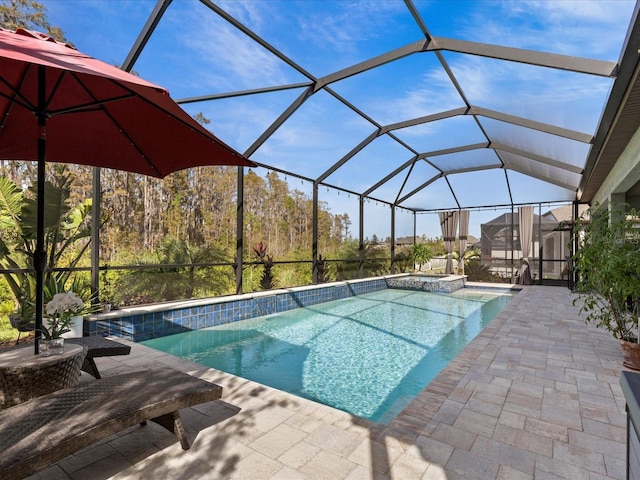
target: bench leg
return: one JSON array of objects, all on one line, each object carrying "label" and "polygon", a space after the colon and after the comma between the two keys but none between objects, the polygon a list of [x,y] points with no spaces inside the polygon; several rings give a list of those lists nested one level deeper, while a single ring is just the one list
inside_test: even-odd
[{"label": "bench leg", "polygon": [[85,357],[81,370],[86,372],[92,375],[94,378],[98,379],[102,378],[99,372],[94,360],[92,357]]},{"label": "bench leg", "polygon": [[190,447],[178,410],[170,413],[151,419],[154,422],[160,425],[175,434],[179,439],[183,450],[188,450]]}]

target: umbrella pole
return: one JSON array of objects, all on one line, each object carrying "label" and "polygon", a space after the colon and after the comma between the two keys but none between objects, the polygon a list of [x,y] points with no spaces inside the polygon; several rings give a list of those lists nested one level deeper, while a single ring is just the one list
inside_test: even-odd
[{"label": "umbrella pole", "polygon": [[46,117],[44,112],[46,100],[46,71],[44,66],[38,66],[38,110],[37,114],[38,122],[38,157],[37,180],[37,212],[36,235],[36,248],[34,254],[34,265],[36,276],[35,307],[35,354],[39,354],[39,345],[42,334],[41,329],[42,329],[44,306],[44,274],[46,263],[46,254],[44,246],[45,226],[44,215],[45,193],[45,184],[46,180],[45,169],[46,134]]}]

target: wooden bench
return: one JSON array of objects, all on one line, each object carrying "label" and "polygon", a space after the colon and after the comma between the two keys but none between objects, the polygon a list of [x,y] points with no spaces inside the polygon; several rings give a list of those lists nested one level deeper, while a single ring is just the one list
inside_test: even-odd
[{"label": "wooden bench", "polygon": [[107,377],[41,396],[0,411],[0,479],[13,480],[31,475],[100,440],[109,437],[130,427],[152,420],[176,434],[183,449],[189,449],[189,444],[178,411],[184,408],[219,399],[222,391],[222,387],[167,367],[162,369],[140,371]]}]

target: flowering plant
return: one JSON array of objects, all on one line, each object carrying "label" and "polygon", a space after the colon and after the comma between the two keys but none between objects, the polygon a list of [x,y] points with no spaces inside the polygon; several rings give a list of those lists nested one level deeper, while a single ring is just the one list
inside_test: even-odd
[{"label": "flowering plant", "polygon": [[85,309],[85,302],[74,292],[70,291],[65,293],[58,293],[53,296],[52,300],[47,303],[45,309],[46,309],[48,328],[43,328],[43,333],[46,339],[52,339],[58,338],[69,328],[72,316],[80,315]]}]

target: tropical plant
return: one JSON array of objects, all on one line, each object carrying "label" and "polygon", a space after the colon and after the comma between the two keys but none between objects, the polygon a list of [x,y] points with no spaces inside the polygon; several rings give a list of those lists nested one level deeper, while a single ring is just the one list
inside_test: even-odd
[{"label": "tropical plant", "polygon": [[427,244],[418,242],[412,245],[411,254],[414,263],[418,265],[418,271],[422,270],[422,265],[427,263],[431,260],[432,256],[431,250]]},{"label": "tropical plant", "polygon": [[174,239],[168,239],[161,246],[155,256],[146,258],[139,261],[140,265],[151,266],[159,263],[168,267],[158,267],[135,270],[119,279],[118,283],[136,303],[149,303],[163,301],[194,298],[220,292],[226,292],[231,284],[232,280],[230,276],[214,272],[212,268],[197,265],[202,264],[224,262],[224,254],[218,249],[212,246],[205,246],[199,247],[193,246],[182,240]]},{"label": "tropical plant", "polygon": [[489,266],[482,263],[479,258],[475,258],[469,260],[465,267],[465,273],[469,281],[493,283],[500,283],[504,282],[504,279],[498,275],[494,274]]},{"label": "tropical plant", "polygon": [[273,276],[273,285],[275,289],[281,287],[283,288],[300,285],[304,285],[310,283],[300,273],[298,266],[294,264],[280,264],[274,266],[272,270]]},{"label": "tropical plant", "polygon": [[[474,260],[480,259],[481,255],[479,249],[469,249],[464,252],[462,259],[465,266],[467,265],[469,261]],[[455,251],[451,254],[453,259],[459,262],[460,255],[458,251]]]},{"label": "tropical plant", "polygon": [[[45,249],[48,268],[44,274],[45,294],[45,301],[71,281],[73,271],[52,271],[56,267],[76,268],[89,246],[91,238],[90,216],[91,210],[91,200],[87,199],[72,207],[70,201],[71,176],[63,165],[57,165],[52,170],[51,181],[45,182]],[[0,177],[0,265],[4,270],[13,270],[2,274],[12,292],[18,310],[29,317],[36,312],[31,307],[35,302],[34,254],[36,246],[36,183],[24,191],[5,177]]]},{"label": "tropical plant", "polygon": [[[479,249],[467,249],[462,257],[466,264],[467,261],[480,258],[480,253]],[[452,254],[452,258],[456,260],[460,259],[459,258],[459,252],[455,251]]]},{"label": "tropical plant", "polygon": [[117,289],[114,284],[115,272],[109,271],[109,264],[104,264],[100,272],[99,295],[99,302],[104,305],[109,305],[109,309],[118,304],[119,296],[117,292]]},{"label": "tropical plant", "polygon": [[316,265],[317,265],[317,281],[319,284],[326,283],[330,281],[327,262],[322,257],[322,255],[319,255]]},{"label": "tropical plant", "polygon": [[271,256],[266,254],[267,248],[262,241],[252,248],[254,252],[263,266],[263,270],[262,275],[260,281],[261,286],[263,290],[269,290],[273,288],[273,275],[272,271],[273,265],[273,260]]},{"label": "tropical plant", "polygon": [[578,295],[574,303],[580,301],[581,311],[587,313],[585,322],[592,322],[599,328],[603,328],[612,334],[616,339],[637,342],[640,293],[640,237],[639,218],[637,210],[607,209],[594,205],[587,213],[582,215],[575,224],[573,234],[583,238],[573,257],[574,267],[577,274],[577,281],[574,288]]},{"label": "tropical plant", "polygon": [[[360,262],[360,246],[358,240],[346,240],[343,244],[338,254],[341,261],[335,263],[336,273],[336,280],[343,281],[359,278]],[[385,252],[380,246],[365,242],[363,245],[363,261],[362,265],[365,277],[382,275],[388,272],[388,262],[385,256]]]}]

